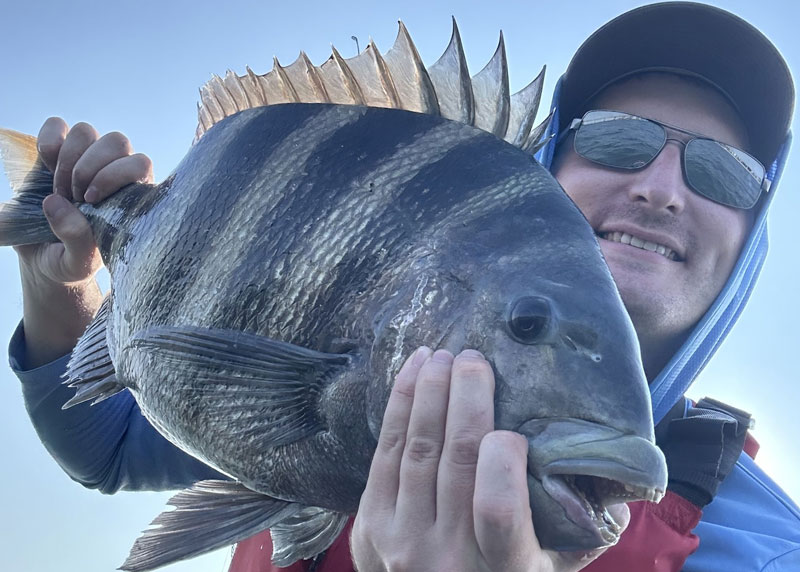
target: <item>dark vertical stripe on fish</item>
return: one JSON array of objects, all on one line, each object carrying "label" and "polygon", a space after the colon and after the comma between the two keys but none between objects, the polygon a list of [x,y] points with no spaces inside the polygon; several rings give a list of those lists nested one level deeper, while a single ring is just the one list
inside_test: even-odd
[{"label": "dark vertical stripe on fish", "polygon": [[[423,167],[404,187],[395,202],[395,206],[402,211],[413,214],[425,227],[430,227],[433,223],[446,221],[447,214],[452,205],[461,204],[471,196],[501,185],[519,170],[529,169],[533,158],[519,153],[513,146],[497,145],[490,134],[481,134],[455,147],[438,161]],[[436,188],[436,193],[427,192],[428,188]],[[493,156],[486,156],[490,149]],[[481,157],[481,161],[476,161],[475,157]]]},{"label": "dark vertical stripe on fish", "polygon": [[[229,316],[242,316],[242,321],[235,326],[244,330],[257,331],[263,328],[261,321],[285,322],[290,318],[291,309],[272,292],[287,290],[282,278],[258,289],[249,284],[248,275],[258,271],[268,274],[278,265],[295,266],[300,258],[308,256],[308,235],[314,231],[317,224],[351,224],[353,221],[331,221],[332,212],[349,194],[371,192],[368,174],[394,157],[398,149],[411,143],[438,124],[425,116],[408,113],[375,114],[371,113],[343,126],[318,143],[313,154],[299,170],[302,174],[285,185],[285,199],[277,206],[278,212],[266,212],[257,226],[265,229],[265,234],[229,278],[224,290],[233,294],[225,300],[219,300],[225,306],[216,312]],[[341,287],[353,288],[375,270],[376,262],[352,245],[335,244],[328,247],[349,251],[334,267],[326,268],[329,281],[318,294],[324,299],[327,293],[338,298],[342,297]],[[294,343],[314,345],[316,335],[324,330],[324,324],[310,306],[302,310],[302,322],[285,326],[293,331],[305,331],[304,339],[286,339]],[[317,303],[314,307],[331,311],[324,303]],[[393,221],[382,218],[379,224],[394,225]],[[316,271],[322,262],[311,260]],[[341,114],[341,109],[332,109],[332,113]],[[282,192],[271,188],[270,192]],[[379,210],[376,217],[383,215]]]},{"label": "dark vertical stripe on fish", "polygon": [[[186,209],[186,215],[174,230],[174,235],[181,238],[177,243],[180,247],[161,252],[157,263],[152,266],[164,275],[158,282],[180,285],[193,280],[201,272],[214,272],[206,267],[208,246],[222,236],[232,237],[237,234],[227,229],[229,217],[211,216],[214,211],[229,211],[241,194],[239,190],[251,187],[259,181],[260,171],[251,164],[252,158],[257,157],[260,163],[267,163],[271,155],[288,134],[300,129],[307,129],[307,123],[323,110],[321,106],[298,106],[297,113],[268,113],[273,108],[263,108],[246,112],[218,124],[203,137],[176,170],[174,184],[181,185],[181,179],[190,176],[203,182],[191,192],[177,199],[192,202]],[[153,304],[152,311],[162,314],[155,322],[170,323],[170,315],[180,315],[184,300],[177,295],[186,293],[190,290],[180,286],[175,291],[170,305]],[[235,133],[236,145],[226,145],[225,140],[231,129]],[[152,292],[140,299],[157,299],[160,293]],[[213,149],[220,148],[222,153],[208,152],[207,147]],[[218,158],[214,163],[207,160],[217,154]],[[219,276],[221,282],[226,276]]]}]

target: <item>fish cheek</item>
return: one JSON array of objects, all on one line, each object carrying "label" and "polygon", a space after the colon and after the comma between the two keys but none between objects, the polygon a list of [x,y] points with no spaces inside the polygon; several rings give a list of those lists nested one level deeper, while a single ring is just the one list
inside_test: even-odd
[{"label": "fish cheek", "polygon": [[493,365],[496,377],[495,404],[495,423],[497,429],[518,431],[520,426],[529,421],[553,416],[553,384],[556,377],[554,348],[548,344],[525,345],[514,340],[502,332],[503,338],[495,341]]}]

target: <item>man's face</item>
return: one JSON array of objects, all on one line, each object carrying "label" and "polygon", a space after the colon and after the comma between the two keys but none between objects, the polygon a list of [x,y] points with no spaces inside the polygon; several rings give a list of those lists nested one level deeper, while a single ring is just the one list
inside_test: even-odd
[{"label": "man's face", "polygon": [[[718,204],[692,191],[686,184],[682,170],[682,145],[673,141],[668,142],[658,157],[645,168],[637,171],[625,171],[603,167],[580,157],[572,151],[571,137],[561,148],[553,172],[568,194],[582,211],[598,235],[602,250],[639,336],[646,366],[661,367],[713,302],[729,276],[752,224],[752,214]],[[730,105],[712,89],[667,74],[649,74],[620,83],[606,90],[592,103],[592,108],[626,112],[672,125],[742,148],[746,148],[744,129]],[[675,253],[672,257],[619,242],[621,233],[663,246]],[[670,130],[668,137],[686,141],[688,136]]]}]

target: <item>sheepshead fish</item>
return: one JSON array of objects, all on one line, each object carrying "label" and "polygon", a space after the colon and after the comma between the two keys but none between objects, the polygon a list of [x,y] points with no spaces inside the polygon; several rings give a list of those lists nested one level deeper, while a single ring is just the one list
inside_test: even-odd
[{"label": "sheepshead fish", "polygon": [[[531,129],[542,82],[509,97],[502,47],[480,75],[468,77],[457,33],[441,60],[426,71],[403,27],[393,50],[382,57],[374,46],[353,61],[334,57],[317,69],[303,59],[265,75],[215,77],[203,90],[197,141],[174,172],[160,185],[131,185],[96,206],[82,204],[111,277],[111,292],[75,349],[67,373],[78,393],[67,405],[102,399],[129,389],[150,422],[178,447],[233,478],[201,483],[171,499],[176,510],[163,513],[136,543],[122,569],[146,570],[221,547],[271,527],[278,566],[317,555],[334,540],[358,506],[393,380],[404,357],[421,344],[452,350],[478,348],[492,364],[496,378],[496,427],[523,433],[530,440],[528,482],[536,532],[544,547],[562,550],[588,549],[616,542],[620,529],[604,508],[611,503],[660,499],[666,486],[666,465],[654,442],[650,404],[636,337],[588,223],[546,170],[530,155],[541,139],[541,129]],[[3,129],[0,139],[15,197],[0,208],[0,245],[54,241],[40,206],[53,181],[36,156],[35,139]],[[397,79],[416,74],[416,88]]]}]

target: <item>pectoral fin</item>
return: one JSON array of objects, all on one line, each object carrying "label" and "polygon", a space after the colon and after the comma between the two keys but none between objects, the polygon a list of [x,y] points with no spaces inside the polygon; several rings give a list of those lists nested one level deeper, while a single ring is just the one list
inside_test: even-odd
[{"label": "pectoral fin", "polygon": [[270,527],[273,546],[272,562],[279,567],[287,567],[298,560],[312,558],[326,549],[335,541],[348,522],[349,515],[316,507],[304,507],[300,512]]},{"label": "pectoral fin", "polygon": [[241,331],[182,326],[178,327],[153,327],[133,337],[127,351],[141,351],[153,357],[153,362],[176,372],[174,392],[185,392],[185,402],[198,402],[196,413],[212,424],[217,423],[239,439],[247,439],[256,435],[264,446],[271,447],[296,441],[314,434],[324,429],[318,410],[319,395],[333,376],[349,364],[351,357],[345,354],[328,354]]}]

